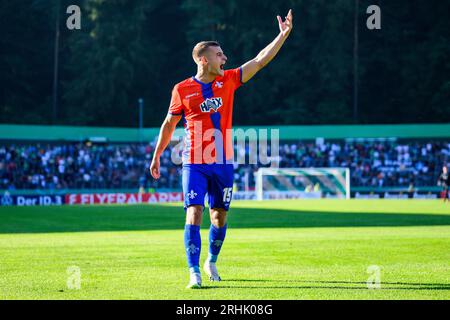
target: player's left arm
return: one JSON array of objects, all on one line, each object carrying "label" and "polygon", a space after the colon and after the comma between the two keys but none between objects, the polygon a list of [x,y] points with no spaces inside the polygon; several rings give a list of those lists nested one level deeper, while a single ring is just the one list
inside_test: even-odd
[{"label": "player's left arm", "polygon": [[251,79],[254,75],[268,64],[276,55],[288,37],[291,31],[293,26],[292,21],[293,19],[292,10],[290,10],[285,18],[285,21],[282,21],[281,17],[277,16],[280,32],[274,40],[267,46],[253,59],[247,62],[241,66],[242,72],[242,82],[244,83]]}]

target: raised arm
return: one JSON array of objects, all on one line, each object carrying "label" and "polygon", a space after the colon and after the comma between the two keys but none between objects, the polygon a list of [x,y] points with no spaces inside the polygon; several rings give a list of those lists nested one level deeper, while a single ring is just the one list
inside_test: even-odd
[{"label": "raised arm", "polygon": [[280,32],[274,40],[267,46],[253,59],[245,63],[242,67],[242,82],[246,82],[251,79],[254,75],[268,64],[276,55],[282,46],[289,35],[291,31],[293,26],[292,22],[293,18],[292,11],[290,9],[284,21],[282,21],[281,17],[277,16]]},{"label": "raised arm", "polygon": [[174,115],[168,114],[163,123],[161,127],[159,136],[158,140],[150,168],[150,172],[153,178],[159,179],[160,175],[160,157],[163,152],[170,142],[173,133],[175,129],[177,124],[182,116],[180,115]]}]

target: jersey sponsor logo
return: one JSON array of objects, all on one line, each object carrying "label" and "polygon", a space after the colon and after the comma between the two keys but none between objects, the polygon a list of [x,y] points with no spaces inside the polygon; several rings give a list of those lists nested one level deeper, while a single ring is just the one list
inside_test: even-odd
[{"label": "jersey sponsor logo", "polygon": [[216,97],[214,98],[207,98],[201,105],[200,103],[200,108],[202,112],[210,112],[210,110],[213,110],[215,113],[222,105],[222,98],[220,97]]},{"label": "jersey sponsor logo", "polygon": [[188,99],[192,97],[197,96],[200,94],[196,92],[197,93],[193,93],[186,96],[185,99]]}]

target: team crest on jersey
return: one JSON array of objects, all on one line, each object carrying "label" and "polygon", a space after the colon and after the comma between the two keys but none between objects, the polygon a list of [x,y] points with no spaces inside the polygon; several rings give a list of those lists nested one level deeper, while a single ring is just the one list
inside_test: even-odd
[{"label": "team crest on jersey", "polygon": [[215,113],[222,105],[222,98],[220,97],[215,97],[213,98],[207,98],[200,106],[201,111],[204,112],[210,112],[211,108]]}]

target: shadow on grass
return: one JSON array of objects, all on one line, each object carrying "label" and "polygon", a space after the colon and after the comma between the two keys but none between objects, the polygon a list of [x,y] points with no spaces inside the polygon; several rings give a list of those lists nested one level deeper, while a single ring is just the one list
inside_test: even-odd
[{"label": "shadow on grass", "polygon": [[[223,285],[225,286],[217,285],[202,287],[208,289],[231,289],[235,288],[244,289],[332,289],[355,290],[369,290],[367,286],[366,282],[340,281],[318,281],[296,280],[281,280],[247,279],[230,279],[226,280],[222,280],[222,282],[238,283],[242,282],[249,283],[276,283],[279,285],[265,285],[259,286],[245,285],[237,286]],[[396,282],[381,282],[381,287],[378,289],[371,289],[375,291],[380,290],[450,290],[450,283],[446,284],[438,283],[418,283]],[[301,285],[304,283],[312,285]]]},{"label": "shadow on grass", "polygon": [[[0,233],[29,233],[62,232],[111,231],[154,230],[171,230],[184,228],[184,210],[178,207],[159,205],[143,205],[139,206],[72,206],[50,207],[0,207]],[[374,213],[354,212],[350,213],[334,212],[332,207],[329,211],[318,212],[275,209],[233,208],[228,217],[229,226],[233,228],[299,228],[322,227],[383,227],[406,226],[427,226],[450,225],[450,215],[434,214],[400,213]],[[205,209],[203,228],[209,226],[209,217]]]}]

